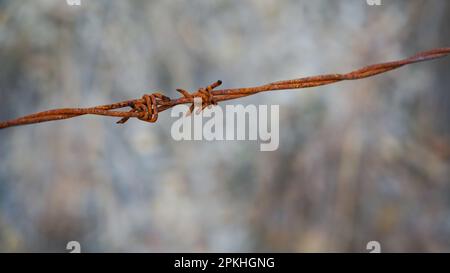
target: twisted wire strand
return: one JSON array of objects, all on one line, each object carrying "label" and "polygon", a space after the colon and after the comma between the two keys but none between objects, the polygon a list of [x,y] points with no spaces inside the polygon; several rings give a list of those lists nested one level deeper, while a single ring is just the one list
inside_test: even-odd
[{"label": "twisted wire strand", "polygon": [[[288,80],[278,81],[254,87],[214,90],[223,83],[221,81],[217,81],[204,88],[199,88],[196,92],[191,93],[183,89],[176,89],[182,96],[176,99],[172,99],[158,92],[150,94],[145,94],[141,99],[129,100],[116,103],[86,108],[64,108],[56,109],[35,113],[11,120],[0,122],[0,129],[16,126],[71,118],[83,115],[99,115],[113,117],[122,117],[117,123],[123,124],[131,118],[136,118],[140,120],[152,123],[157,121],[159,113],[180,104],[191,104],[190,109],[191,113],[194,109],[194,98],[201,98],[202,104],[200,111],[209,106],[214,105],[221,101],[225,101],[244,97],[262,92],[280,90],[297,89],[308,88],[331,84],[342,81],[349,80],[356,80],[370,77],[396,69],[406,65],[432,60],[444,57],[450,54],[450,47],[445,47],[419,53],[409,58],[401,60],[370,65],[354,71],[344,74],[327,74]],[[130,111],[117,111],[116,109],[124,108],[131,107]]]}]

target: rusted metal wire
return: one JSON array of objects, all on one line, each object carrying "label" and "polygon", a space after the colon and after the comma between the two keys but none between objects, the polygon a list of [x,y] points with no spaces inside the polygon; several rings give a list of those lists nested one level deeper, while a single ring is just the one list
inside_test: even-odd
[{"label": "rusted metal wire", "polygon": [[[397,61],[382,63],[368,66],[351,72],[346,74],[329,74],[282,81],[278,81],[263,85],[254,87],[214,90],[217,87],[221,85],[222,81],[217,81],[205,88],[200,88],[196,92],[191,93],[183,89],[177,89],[182,95],[180,98],[172,99],[160,93],[146,94],[140,99],[129,100],[111,104],[87,108],[64,108],[45,111],[21,117],[16,119],[0,122],[0,129],[16,126],[71,118],[78,116],[89,114],[123,118],[116,123],[124,123],[131,118],[135,118],[151,123],[156,122],[159,113],[180,104],[191,104],[190,111],[194,109],[194,98],[198,97],[202,99],[202,109],[211,105],[217,105],[218,102],[240,98],[262,92],[280,90],[307,88],[330,84],[346,80],[355,80],[369,77],[390,71],[406,65],[441,58],[450,54],[450,47],[445,48],[440,48],[419,53],[409,58]],[[124,108],[131,107],[130,111],[117,111],[116,109]]]}]

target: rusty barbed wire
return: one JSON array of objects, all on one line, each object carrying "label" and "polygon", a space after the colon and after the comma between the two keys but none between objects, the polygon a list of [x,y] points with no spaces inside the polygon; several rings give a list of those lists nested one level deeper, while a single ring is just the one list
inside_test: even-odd
[{"label": "rusty barbed wire", "polygon": [[[196,92],[191,93],[183,89],[176,89],[182,96],[176,99],[172,99],[160,93],[145,94],[141,99],[129,100],[111,104],[87,108],[63,108],[50,110],[24,116],[16,119],[0,122],[0,129],[16,126],[71,118],[83,115],[98,115],[123,118],[116,122],[121,124],[126,122],[131,118],[136,118],[140,120],[152,123],[157,121],[159,113],[180,104],[191,104],[190,113],[194,108],[194,98],[202,98],[202,105],[201,110],[211,105],[216,105],[220,102],[239,98],[267,91],[308,88],[326,85],[346,80],[355,80],[369,77],[396,69],[406,65],[435,59],[444,57],[450,54],[450,47],[445,48],[439,48],[419,53],[409,58],[397,61],[383,63],[367,66],[357,70],[344,74],[327,74],[290,80],[278,81],[267,84],[253,87],[213,90],[223,83],[219,80],[204,88],[199,88]],[[130,111],[116,111],[116,109],[124,108],[131,107]]]}]

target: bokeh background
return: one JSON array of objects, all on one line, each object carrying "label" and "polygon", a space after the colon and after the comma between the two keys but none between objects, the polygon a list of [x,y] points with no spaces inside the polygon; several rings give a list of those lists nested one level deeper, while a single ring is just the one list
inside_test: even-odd
[{"label": "bokeh background", "polygon": [[[133,120],[119,127],[112,118],[87,116],[69,120],[0,130],[0,252],[66,252],[67,241],[80,241],[83,252],[261,251],[306,252],[366,252],[367,241],[378,240],[383,251],[450,251],[450,58],[410,66],[372,78],[311,89],[260,94],[231,103],[280,104],[280,146],[276,152],[261,152],[256,141],[175,141],[169,136],[173,118],[165,111],[155,125]],[[140,97],[144,93],[159,90],[170,96],[176,96],[175,88],[196,89],[220,78],[226,87],[244,87],[279,80],[325,73],[346,72],[368,64],[404,58],[419,51],[450,45],[450,2],[445,0],[382,0],[383,6],[368,6],[365,0],[282,1],[278,0],[184,0],[162,1],[81,0],[81,6],[68,6],[65,0],[0,1],[0,120],[52,108],[95,105]]]}]

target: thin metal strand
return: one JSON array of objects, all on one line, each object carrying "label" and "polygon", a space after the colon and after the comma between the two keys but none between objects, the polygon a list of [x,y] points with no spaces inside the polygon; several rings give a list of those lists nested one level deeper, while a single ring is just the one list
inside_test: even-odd
[{"label": "thin metal strand", "polygon": [[[129,100],[116,103],[86,108],[67,108],[55,109],[36,113],[6,121],[0,122],[0,129],[16,126],[71,118],[83,115],[98,115],[123,118],[116,123],[124,123],[131,118],[135,118],[149,122],[156,122],[159,113],[180,104],[191,104],[191,109],[193,109],[194,100],[197,96],[202,99],[202,109],[208,106],[217,104],[217,102],[230,100],[268,91],[308,88],[331,84],[346,80],[356,80],[374,76],[383,73],[414,63],[422,62],[444,57],[450,54],[450,47],[439,48],[428,51],[421,52],[409,58],[397,61],[381,63],[364,67],[345,74],[327,74],[290,80],[278,81],[263,85],[254,87],[214,90],[217,87],[221,85],[222,81],[217,81],[205,88],[200,88],[195,93],[190,93],[182,89],[176,89],[181,93],[181,97],[174,99],[165,96],[160,93],[146,94],[141,99]],[[112,110],[128,107],[133,108],[129,111],[114,111]]]}]

